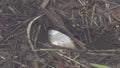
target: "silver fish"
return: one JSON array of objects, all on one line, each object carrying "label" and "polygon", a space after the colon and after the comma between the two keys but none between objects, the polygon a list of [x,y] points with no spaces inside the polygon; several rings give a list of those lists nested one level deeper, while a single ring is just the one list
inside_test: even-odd
[{"label": "silver fish", "polygon": [[75,49],[76,48],[74,43],[71,38],[67,36],[67,35],[60,32],[61,31],[53,30],[49,30],[48,33],[49,37],[48,35],[49,39],[49,41],[53,44],[57,46],[59,46],[69,48]]}]

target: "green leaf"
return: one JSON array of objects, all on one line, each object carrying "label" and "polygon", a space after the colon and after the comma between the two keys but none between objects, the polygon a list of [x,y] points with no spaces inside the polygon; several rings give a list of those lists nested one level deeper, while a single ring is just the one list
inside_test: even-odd
[{"label": "green leaf", "polygon": [[104,65],[92,63],[90,63],[93,67],[98,68],[111,68],[111,67]]}]

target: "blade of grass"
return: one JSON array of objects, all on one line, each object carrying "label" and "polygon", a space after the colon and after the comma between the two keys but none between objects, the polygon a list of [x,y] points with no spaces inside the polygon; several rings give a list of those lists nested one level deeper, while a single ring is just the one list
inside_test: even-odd
[{"label": "blade of grass", "polygon": [[27,29],[27,33],[28,43],[29,43],[32,50],[34,51],[35,50],[32,43],[30,39],[30,34],[32,25],[37,19],[41,18],[44,14],[42,14],[36,17],[32,20],[30,22],[28,25]]},{"label": "blade of grass", "polygon": [[91,65],[92,66],[96,68],[111,68],[111,67],[104,65],[92,63],[90,63]]},{"label": "blade of grass", "polygon": [[31,60],[34,61],[32,63],[34,67],[35,68],[39,68],[39,65],[37,60],[40,59],[36,51],[35,50],[35,49],[32,42],[31,43],[30,34],[32,25],[37,19],[41,18],[44,14],[42,14],[36,17],[32,20],[29,22],[27,29],[27,33],[28,43],[30,44],[30,48],[31,48],[33,52],[34,50],[34,52],[33,56],[39,59],[36,60],[36,59]]},{"label": "blade of grass", "polygon": [[62,49],[57,49],[47,48],[43,48],[41,49],[37,49],[34,51],[59,51],[59,52],[64,50]]}]

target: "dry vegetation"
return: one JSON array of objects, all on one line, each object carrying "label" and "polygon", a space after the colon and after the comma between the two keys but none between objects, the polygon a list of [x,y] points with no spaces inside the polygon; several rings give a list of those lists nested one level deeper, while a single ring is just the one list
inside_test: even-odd
[{"label": "dry vegetation", "polygon": [[[0,68],[120,68],[120,48],[120,1],[118,0],[0,0]],[[76,45],[77,49],[68,49],[70,48],[57,47],[50,43],[48,37],[48,30],[50,29],[54,29],[59,31],[69,36],[73,41]],[[63,48],[64,52],[59,51]],[[99,64],[101,65],[96,65]]]}]

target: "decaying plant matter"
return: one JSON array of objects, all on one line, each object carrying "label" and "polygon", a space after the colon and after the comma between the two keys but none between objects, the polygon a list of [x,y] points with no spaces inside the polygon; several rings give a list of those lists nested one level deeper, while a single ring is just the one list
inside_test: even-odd
[{"label": "decaying plant matter", "polygon": [[[120,49],[120,1],[118,0],[0,0],[0,54],[0,68],[94,68],[92,67],[101,68],[120,68],[120,63],[119,65],[120,59],[119,60],[120,54],[119,56]],[[49,34],[47,33],[51,30],[55,30],[70,39],[75,46],[72,46],[76,48],[69,48],[69,43],[68,46],[65,42],[65,47],[57,46],[56,45],[51,43],[49,38]],[[61,38],[58,34],[57,40],[61,39],[62,35]],[[62,37],[63,41],[66,39]]]}]

